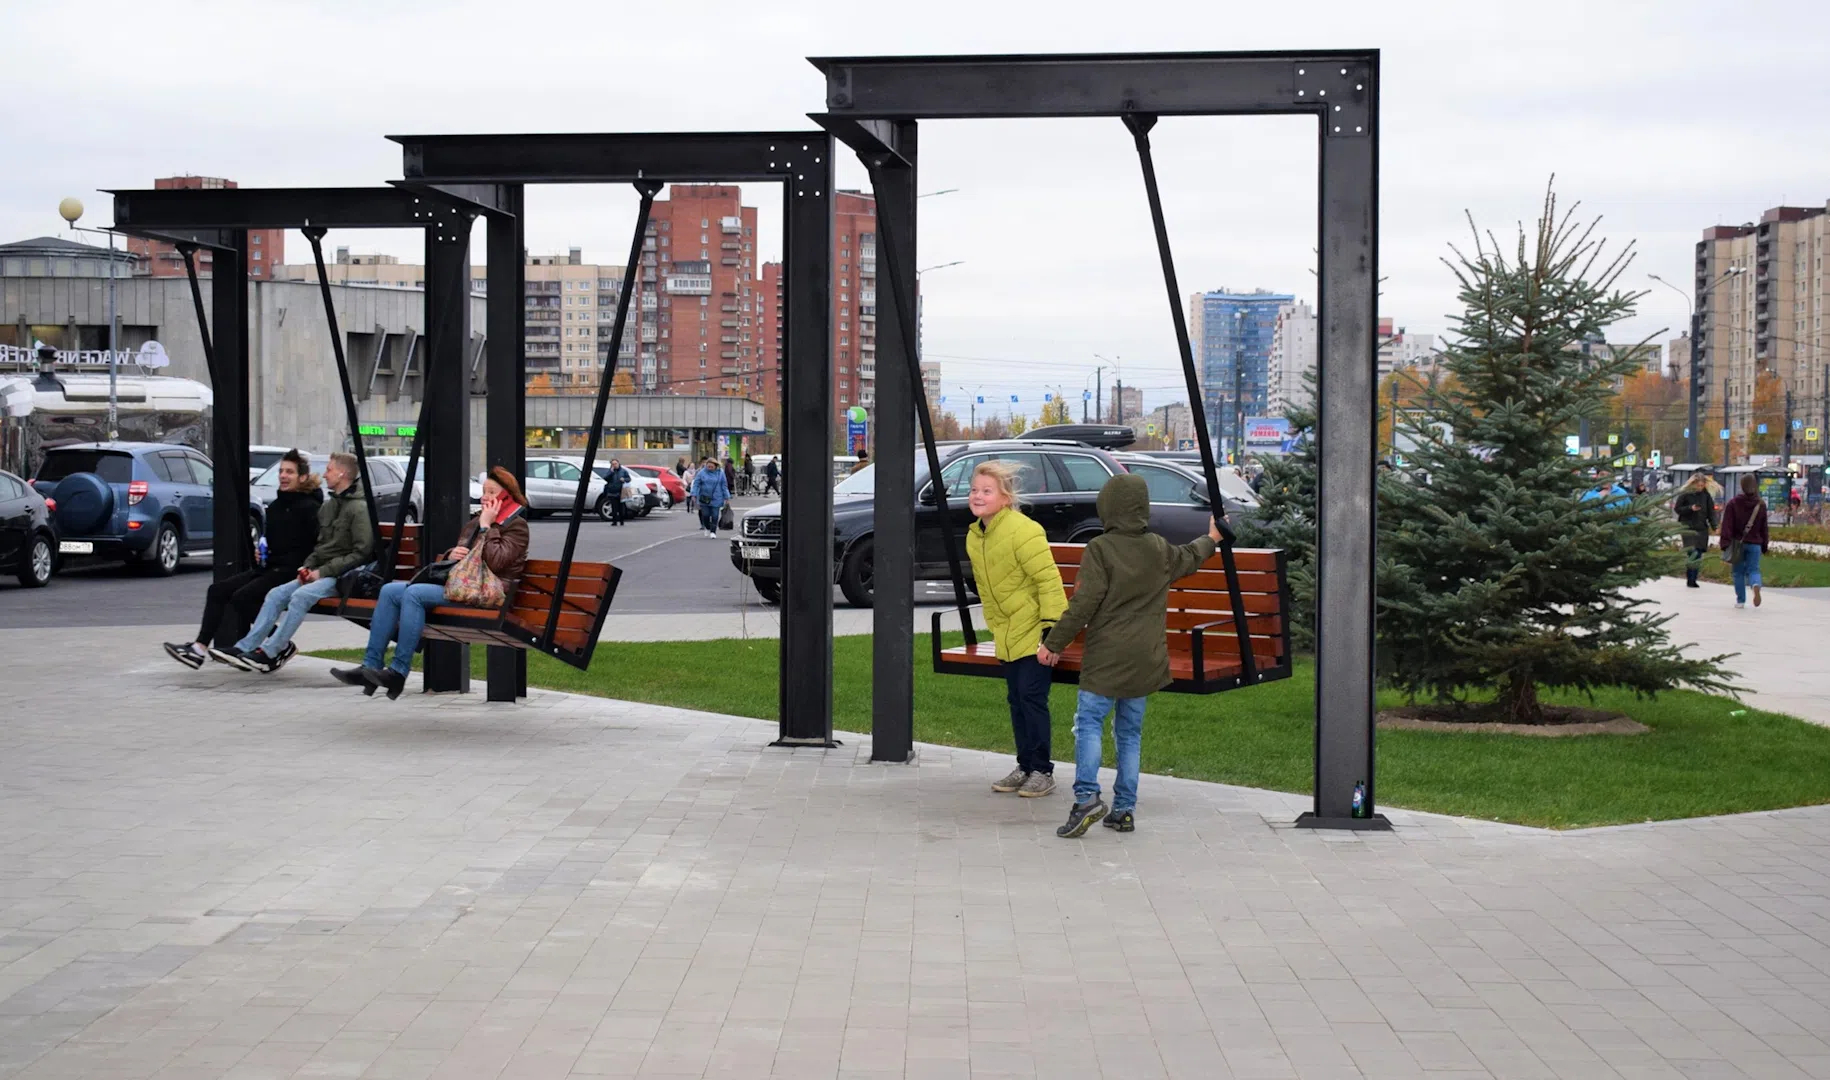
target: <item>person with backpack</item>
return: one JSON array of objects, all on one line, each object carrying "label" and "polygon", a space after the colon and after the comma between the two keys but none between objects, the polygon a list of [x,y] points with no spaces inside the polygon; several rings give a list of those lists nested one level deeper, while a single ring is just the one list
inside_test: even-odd
[{"label": "person with backpack", "polygon": [[1068,606],[1065,589],[1042,526],[1018,510],[1020,465],[1004,459],[979,462],[971,474],[968,507],[976,520],[967,529],[966,548],[986,620],[1006,682],[1016,756],[1016,769],[992,785],[992,791],[1029,798],[1047,796],[1054,791],[1049,697],[1053,674],[1039,659],[1040,643]]},{"label": "person with backpack", "polygon": [[1708,479],[1702,472],[1693,474],[1673,504],[1674,515],[1682,528],[1682,543],[1686,553],[1686,582],[1688,588],[1700,588],[1699,577],[1702,561],[1707,552],[1710,535],[1719,524],[1716,505],[1708,490]]},{"label": "person with backpack", "polygon": [[292,449],[283,454],[277,466],[278,494],[264,512],[265,557],[262,564],[209,585],[199,632],[194,641],[182,643],[163,642],[164,651],[179,663],[196,670],[210,657],[211,644],[225,648],[248,631],[270,590],[296,579],[299,568],[311,553],[317,534],[318,513],[323,501],[319,477],[309,472],[309,461],[302,452]]},{"label": "person with backpack", "polygon": [[[1149,489],[1142,476],[1126,473],[1113,476],[1103,486],[1095,504],[1105,531],[1088,544],[1081,559],[1073,599],[1038,647],[1037,660],[1051,668],[1083,628],[1086,632],[1074,725],[1076,754],[1075,801],[1057,835],[1066,838],[1080,837],[1098,820],[1119,832],[1134,832],[1143,720],[1148,696],[1172,682],[1166,640],[1167,598],[1171,583],[1193,572],[1213,554],[1221,535],[1212,517],[1208,535],[1178,546],[1146,531],[1150,513]],[[1102,801],[1099,779],[1105,716],[1112,713],[1117,772],[1111,809]]]},{"label": "person with backpack", "polygon": [[1726,503],[1721,516],[1720,550],[1722,558],[1731,568],[1736,598],[1735,608],[1746,608],[1747,592],[1751,588],[1754,607],[1759,608],[1762,602],[1760,564],[1762,553],[1768,545],[1767,508],[1758,493],[1758,477],[1752,473],[1745,473],[1740,480],[1740,493]]}]

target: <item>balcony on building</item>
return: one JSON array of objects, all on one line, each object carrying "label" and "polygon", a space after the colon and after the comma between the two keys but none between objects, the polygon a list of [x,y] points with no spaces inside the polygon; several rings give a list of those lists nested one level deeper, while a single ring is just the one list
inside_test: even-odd
[{"label": "balcony on building", "polygon": [[722,233],[729,234],[742,234],[742,220],[740,216],[721,217],[720,228]]},{"label": "balcony on building", "polygon": [[645,324],[640,328],[640,341],[645,344],[657,341],[658,335],[656,328],[653,325]]},{"label": "balcony on building", "polygon": [[658,307],[658,297],[653,291],[643,292],[643,294],[640,299],[640,309],[644,311],[655,311]]}]

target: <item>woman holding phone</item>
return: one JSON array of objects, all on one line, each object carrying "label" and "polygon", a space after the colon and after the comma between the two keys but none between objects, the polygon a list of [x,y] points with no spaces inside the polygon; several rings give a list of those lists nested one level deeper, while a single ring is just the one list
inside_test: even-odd
[{"label": "woman holding phone", "polygon": [[[348,685],[385,690],[390,701],[401,694],[421,640],[428,610],[445,602],[444,581],[422,581],[417,576],[413,582],[390,582],[381,588],[372,617],[368,643],[362,666],[357,669],[333,669],[331,676]],[[491,468],[482,484],[481,510],[460,533],[459,543],[440,557],[449,563],[463,558],[480,545],[483,560],[496,576],[512,587],[524,572],[529,540],[524,497],[517,481],[504,467]],[[383,666],[388,641],[396,640],[392,662]]]}]

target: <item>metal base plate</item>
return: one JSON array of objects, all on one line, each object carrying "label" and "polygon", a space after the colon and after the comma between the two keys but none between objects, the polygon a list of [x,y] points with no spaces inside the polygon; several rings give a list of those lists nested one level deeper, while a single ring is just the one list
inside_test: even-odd
[{"label": "metal base plate", "polygon": [[844,745],[842,740],[837,740],[782,738],[766,744],[771,747],[806,748],[819,748],[830,749]]},{"label": "metal base plate", "polygon": [[1392,825],[1384,815],[1376,813],[1367,818],[1337,817],[1323,817],[1307,811],[1299,815],[1294,824],[1297,828],[1346,830],[1353,831],[1392,831]]}]

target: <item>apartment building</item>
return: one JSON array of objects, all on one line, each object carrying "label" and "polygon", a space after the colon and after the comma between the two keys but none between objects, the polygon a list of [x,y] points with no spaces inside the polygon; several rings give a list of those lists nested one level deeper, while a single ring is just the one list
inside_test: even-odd
[{"label": "apartment building", "polygon": [[[634,361],[635,384],[641,392],[694,396],[751,394],[762,373],[765,331],[760,312],[755,208],[742,206],[741,189],[734,185],[676,185],[654,204],[644,245],[634,301],[636,315],[624,345],[624,358]],[[615,299],[609,299],[609,318],[613,320]]]},{"label": "apartment building", "polygon": [[[832,245],[831,319],[832,397],[835,416],[854,405],[875,406],[877,307],[876,225],[874,196],[854,190],[836,191]],[[784,341],[782,264],[768,263],[762,266],[760,290],[772,315],[762,326],[768,337],[761,344],[767,354],[775,357],[776,376],[759,384],[768,401],[779,402],[781,390],[780,368],[784,360],[780,344]]]},{"label": "apartment building", "polygon": [[1190,296],[1190,326],[1204,408],[1212,431],[1233,430],[1239,375],[1242,371],[1244,415],[1264,415],[1270,403],[1270,354],[1280,308],[1295,302],[1295,296],[1256,289],[1248,293],[1222,289]]},{"label": "apartment building", "polygon": [[[1825,268],[1826,241],[1830,236],[1830,207],[1780,207],[1767,210],[1756,223],[1708,228],[1696,246],[1695,291],[1702,322],[1702,348],[1704,428],[1708,433],[1724,423],[1739,436],[1756,424],[1753,412],[1757,380],[1767,373],[1778,376],[1798,401],[1801,416],[1821,413],[1830,363],[1830,335],[1823,324],[1827,299]],[[1728,277],[1728,270],[1739,268],[1745,272]]]},{"label": "apartment building", "polygon": [[1269,395],[1266,416],[1285,416],[1292,408],[1306,408],[1313,398],[1304,376],[1314,371],[1317,362],[1316,317],[1313,309],[1304,302],[1297,301],[1279,307],[1274,326],[1268,367]]},{"label": "apartment building", "polygon": [[[285,261],[285,229],[248,230],[249,246],[247,272],[250,280],[272,280],[275,276],[275,269]],[[142,273],[155,277],[184,277],[187,273],[182,257],[172,244],[127,236],[126,249],[140,258]],[[153,189],[233,189],[238,186],[235,181],[216,177],[192,176],[174,176],[154,179]],[[212,252],[206,248],[199,248],[195,255],[199,276],[209,276],[212,265]]]}]

